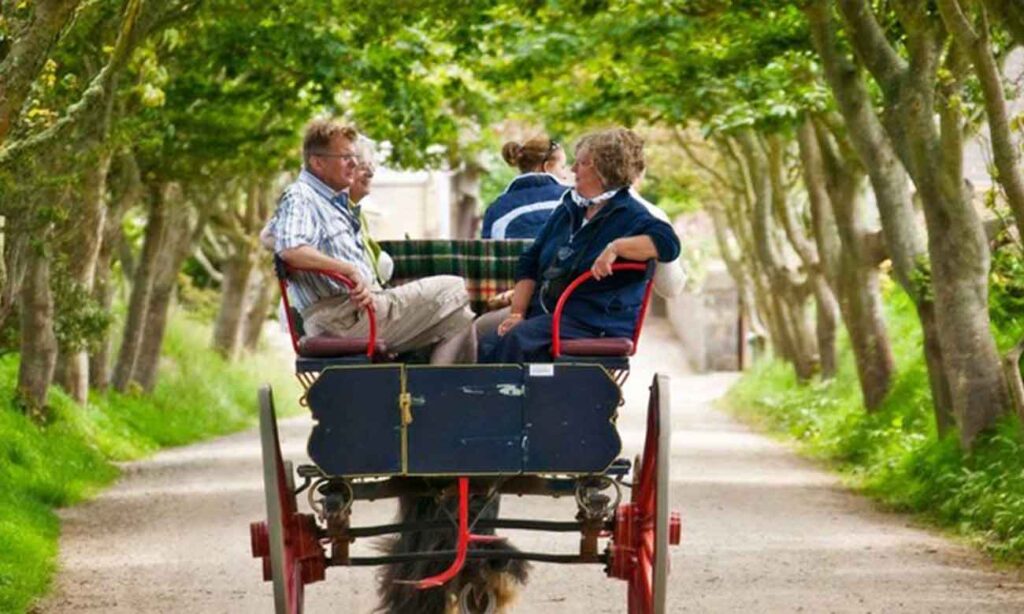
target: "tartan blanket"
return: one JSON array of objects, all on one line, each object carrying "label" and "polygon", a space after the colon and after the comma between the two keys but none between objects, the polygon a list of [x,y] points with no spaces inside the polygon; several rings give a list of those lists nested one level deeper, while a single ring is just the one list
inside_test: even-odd
[{"label": "tartan blanket", "polygon": [[477,314],[486,311],[487,301],[496,295],[513,287],[516,267],[519,256],[532,242],[531,240],[484,240],[480,239],[454,240],[437,239],[433,240],[396,240],[380,242],[382,249],[390,254],[394,261],[394,272],[390,284],[397,285],[430,275],[456,275],[466,279],[472,308]]}]

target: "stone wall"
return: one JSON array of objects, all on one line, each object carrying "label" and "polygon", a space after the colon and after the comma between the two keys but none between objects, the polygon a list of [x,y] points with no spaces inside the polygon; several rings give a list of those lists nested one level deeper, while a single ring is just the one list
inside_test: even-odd
[{"label": "stone wall", "polygon": [[734,282],[724,270],[713,269],[706,277],[698,292],[685,291],[680,295],[668,301],[662,301],[664,312],[671,323],[684,348],[692,369],[698,372],[738,370],[739,360],[739,340],[743,332],[740,328],[738,292]]}]

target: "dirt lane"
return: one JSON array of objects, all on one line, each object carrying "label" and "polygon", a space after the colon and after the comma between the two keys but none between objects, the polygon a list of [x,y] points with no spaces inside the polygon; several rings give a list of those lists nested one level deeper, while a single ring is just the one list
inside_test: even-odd
[{"label": "dirt lane", "polygon": [[[903,516],[879,512],[870,502],[843,491],[834,478],[712,409],[711,402],[734,380],[732,375],[688,376],[664,322],[653,321],[646,331],[626,394],[629,403],[619,423],[628,457],[641,448],[647,387],[656,368],[673,375],[673,506],[683,513],[684,544],[673,552],[670,597],[671,612],[1024,612],[1024,587],[1016,572],[997,572],[975,552],[913,525]],[[62,512],[61,571],[53,594],[36,609],[42,613],[91,612],[247,613],[272,611],[271,586],[260,581],[259,565],[248,553],[248,523],[263,516],[258,434],[254,431],[162,453],[147,461],[127,465],[123,480],[94,501]],[[623,611],[625,588],[621,582],[607,580],[599,568],[538,565],[516,611],[567,614]],[[371,569],[330,569],[327,581],[307,588],[307,612],[370,612],[375,604]],[[568,520],[573,515],[572,502],[525,498],[503,500],[503,515]],[[578,539],[571,535],[509,534],[520,548],[572,552]],[[305,418],[286,420],[281,427],[285,458],[300,459],[310,424]],[[358,504],[355,511],[356,525],[387,522],[394,512],[391,503]]]}]

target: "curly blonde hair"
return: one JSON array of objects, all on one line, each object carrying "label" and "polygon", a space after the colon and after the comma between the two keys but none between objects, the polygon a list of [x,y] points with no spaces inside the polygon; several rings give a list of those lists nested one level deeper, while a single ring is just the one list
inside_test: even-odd
[{"label": "curly blonde hair", "polygon": [[644,140],[633,131],[626,128],[618,127],[586,134],[582,137],[576,147],[577,155],[586,152],[590,154],[596,171],[606,189],[619,188],[629,186],[641,175],[645,167],[643,148]]}]

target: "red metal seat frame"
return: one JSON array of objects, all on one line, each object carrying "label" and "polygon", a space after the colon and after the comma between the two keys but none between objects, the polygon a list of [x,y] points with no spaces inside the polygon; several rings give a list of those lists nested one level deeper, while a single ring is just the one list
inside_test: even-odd
[{"label": "red metal seat frame", "polygon": [[[560,296],[553,313],[551,354],[556,360],[562,357],[561,320],[563,311],[572,293],[581,285],[594,278],[593,273],[589,270],[574,279],[563,292]],[[631,356],[636,353],[642,328],[648,309],[653,289],[653,272],[647,280],[644,295],[635,326],[632,342],[632,349],[625,356]],[[632,271],[649,272],[654,263],[628,262],[612,264],[612,271]]]},{"label": "red metal seat frame", "polygon": [[[302,356],[300,349],[300,343],[301,339],[298,333],[288,294],[288,275],[297,272],[305,272],[323,275],[343,285],[350,290],[354,288],[356,284],[348,277],[338,272],[323,269],[295,267],[287,263],[279,256],[275,256],[275,266],[285,310],[288,326],[293,348],[297,356]],[[372,302],[365,307],[368,315],[369,329],[369,336],[367,342],[366,357],[372,361],[375,356],[377,344],[377,322],[374,308]]]}]

